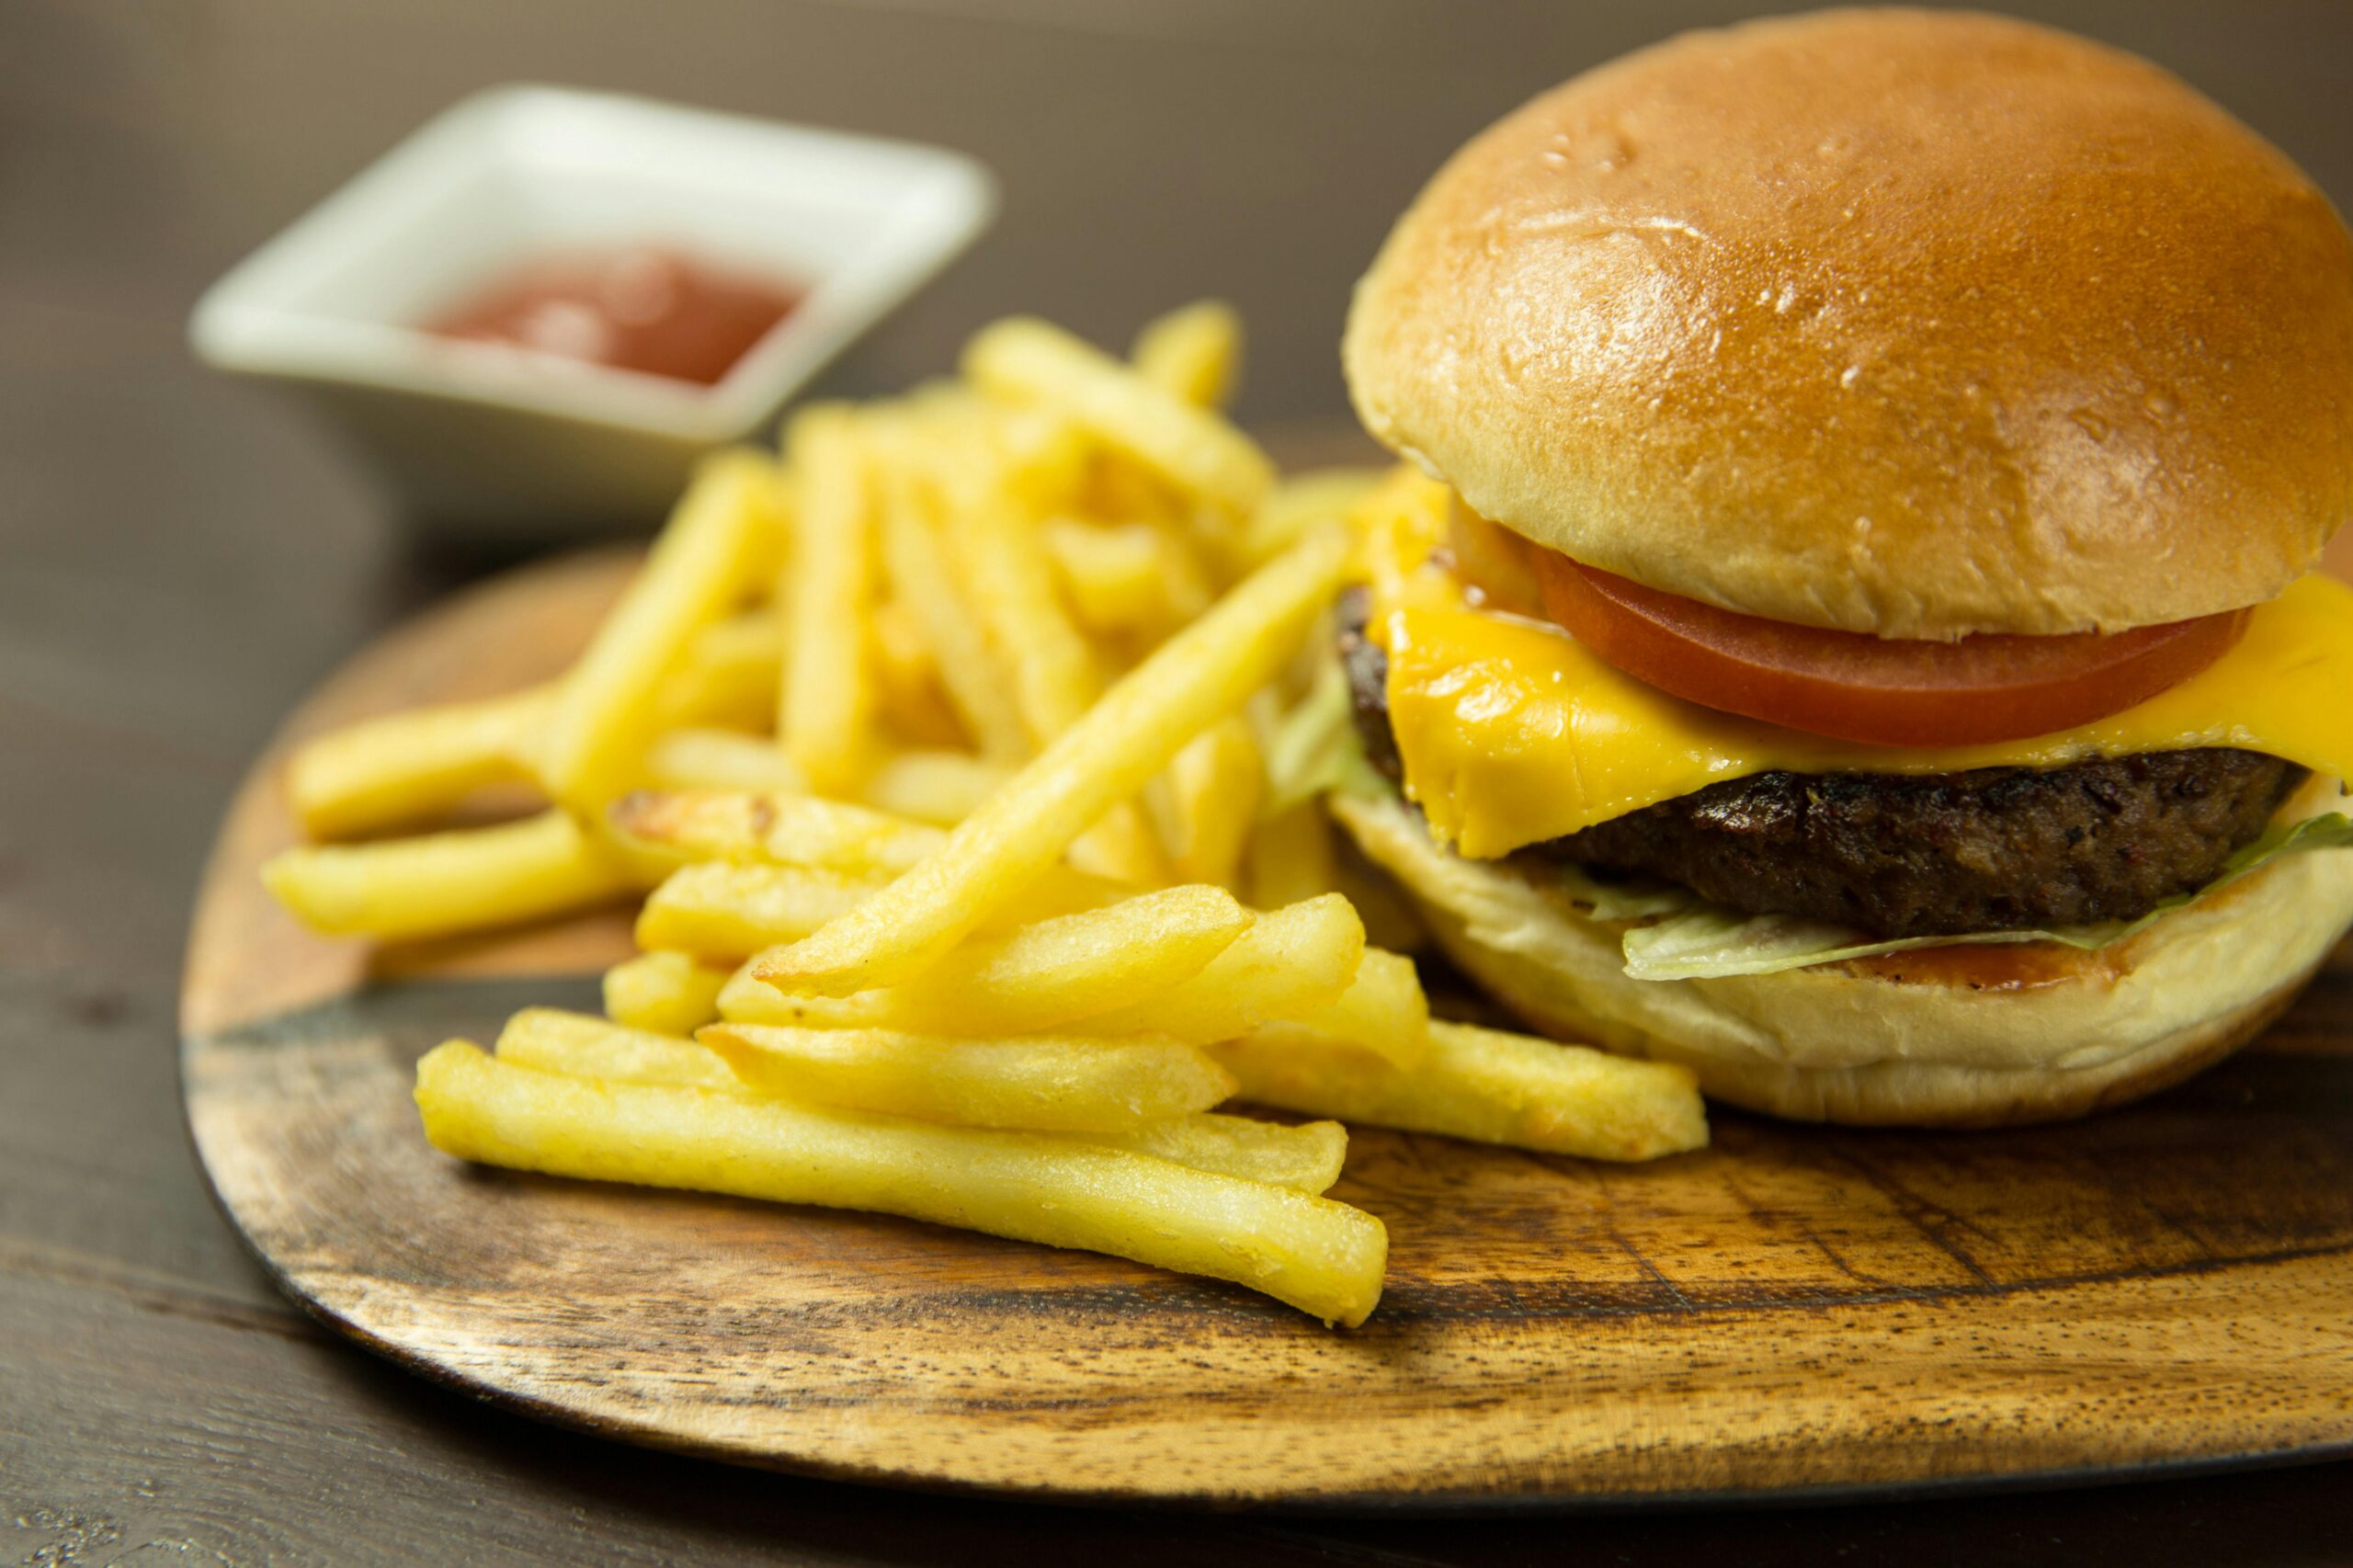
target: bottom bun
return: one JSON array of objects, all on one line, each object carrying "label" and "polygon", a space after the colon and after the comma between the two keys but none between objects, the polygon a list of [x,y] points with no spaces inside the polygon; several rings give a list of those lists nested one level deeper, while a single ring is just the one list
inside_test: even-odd
[{"label": "bottom bun", "polygon": [[[1691,1066],[1710,1097],[1785,1118],[1870,1125],[1993,1126],[2071,1118],[2146,1095],[2187,1078],[2253,1038],[2290,1003],[2353,920],[2353,850],[2325,850],[2285,857],[2110,948],[2088,952],[2052,944],[1936,949],[1756,976],[1639,982],[1623,972],[1622,922],[1602,921],[1515,863],[1470,861],[1438,847],[1413,810],[1394,799],[1334,797],[1331,808],[1362,849],[1410,892],[1447,955],[1525,1022],[1547,1035]],[[2333,780],[2314,779],[2286,808],[2295,817],[2332,809],[2340,792]]]}]

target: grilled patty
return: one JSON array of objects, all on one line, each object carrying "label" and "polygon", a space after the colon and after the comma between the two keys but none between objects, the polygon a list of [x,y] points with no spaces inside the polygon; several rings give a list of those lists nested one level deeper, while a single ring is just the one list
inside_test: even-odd
[{"label": "grilled patty", "polygon": [[[2304,769],[2268,755],[2234,749],[2154,752],[2046,769],[1999,767],[1936,775],[1768,772],[1703,789],[1519,852],[1528,858],[1666,879],[1744,912],[1802,915],[1893,938],[2131,919],[2215,879],[2232,851],[2255,838],[2304,777]],[[1402,769],[1385,704],[1385,654],[1362,636],[1363,601],[1354,594],[1344,603],[1340,647],[1353,689],[1357,724],[1369,762],[1394,781]]]}]

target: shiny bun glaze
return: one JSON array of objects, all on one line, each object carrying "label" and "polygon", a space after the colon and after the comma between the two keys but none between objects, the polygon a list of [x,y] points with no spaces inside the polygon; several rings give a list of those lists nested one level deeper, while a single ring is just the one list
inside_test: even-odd
[{"label": "shiny bun glaze", "polygon": [[1370,430],[1455,485],[1471,507],[1540,543],[1654,587],[1774,619],[1904,638],[2108,631],[2201,616],[2268,599],[2308,567],[2353,506],[2353,241],[2325,199],[2282,154],[2178,80],[2127,54],[2023,22],[1964,14],[1860,9],[1687,35],[1592,72],[1531,102],[1461,149],[1420,194],[1358,288],[1343,350],[1351,392]]}]

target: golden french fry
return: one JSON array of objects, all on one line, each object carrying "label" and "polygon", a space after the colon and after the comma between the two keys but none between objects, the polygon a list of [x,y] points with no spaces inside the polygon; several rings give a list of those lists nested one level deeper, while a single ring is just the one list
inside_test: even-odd
[{"label": "golden french fry", "polygon": [[986,327],[967,345],[961,364],[967,377],[989,395],[1043,405],[1064,415],[1101,441],[1132,457],[1167,480],[1232,515],[1248,515],[1272,488],[1274,470],[1259,448],[1233,426],[1147,381],[1128,366],[1045,322],[1014,317]]},{"label": "golden french fry", "polygon": [[[1100,693],[1103,682],[1093,651],[1066,616],[1054,587],[1051,567],[1029,521],[1002,499],[989,498],[961,515],[955,532],[968,591],[986,634],[1012,673],[1017,708],[1030,740],[1041,747],[1075,722]],[[1111,807],[1070,846],[1073,863],[1091,871],[1147,886],[1165,880],[1166,869],[1143,818],[1131,802],[1120,801]]]},{"label": "golden french fry", "polygon": [[965,752],[914,749],[893,754],[881,762],[866,780],[865,801],[879,810],[932,825],[951,826],[963,819],[1011,776],[1011,769]]},{"label": "golden french fry", "polygon": [[690,1039],[554,1008],[531,1007],[512,1016],[494,1046],[498,1060],[514,1065],[577,1077],[697,1086],[733,1092],[741,1085],[735,1073],[715,1051]]},{"label": "golden french fry", "polygon": [[1029,766],[953,831],[942,849],[864,904],[810,938],[762,958],[759,977],[790,988],[836,995],[902,982],[929,967],[991,913],[1036,879],[1077,835],[1112,806],[1131,798],[1193,736],[1238,707],[1285,660],[1336,586],[1349,551],[1345,533],[1318,532],[1247,580],[1121,680]]},{"label": "golden french fry", "polygon": [[556,799],[585,812],[597,810],[633,781],[630,776],[659,721],[660,691],[665,676],[679,666],[697,631],[721,618],[751,590],[751,572],[765,557],[774,489],[772,466],[756,454],[733,449],[705,460],[656,541],[646,563],[567,676],[540,748],[543,782]]},{"label": "golden french fry", "polygon": [[1176,755],[1165,776],[1166,815],[1164,829],[1171,873],[1176,881],[1235,885],[1243,851],[1257,810],[1264,777],[1258,749],[1246,720],[1233,714],[1202,732]]},{"label": "golden french fry", "polygon": [[1037,406],[1003,408],[973,402],[984,419],[999,467],[1002,490],[1033,513],[1043,513],[1074,505],[1086,490],[1094,447],[1075,424],[1057,411]]},{"label": "golden french fry", "polygon": [[630,863],[591,837],[563,811],[551,811],[516,823],[351,846],[303,846],[285,850],[265,864],[260,874],[273,895],[311,926],[326,934],[399,941],[525,922],[606,902],[636,886]]},{"label": "golden french fry", "polygon": [[1345,900],[1335,893],[1266,914],[1194,976],[1149,999],[1086,1018],[1078,1025],[1092,1036],[1151,1032],[1201,1045],[1238,1035],[1269,1020],[1294,1017],[1336,1002],[1352,983],[1365,954],[1363,927]]},{"label": "golden french fry", "polygon": [[883,564],[892,598],[905,605],[921,625],[935,653],[940,679],[948,698],[984,757],[1003,764],[1027,756],[1029,747],[1007,674],[952,574],[926,489],[913,473],[912,438],[901,433],[894,437],[881,489],[881,531]]},{"label": "golden french fry", "polygon": [[1323,1193],[1339,1179],[1347,1143],[1346,1129],[1337,1121],[1321,1120],[1290,1126],[1212,1111],[1085,1134],[1087,1139],[1202,1170],[1217,1172],[1315,1194]]},{"label": "golden french fry", "polygon": [[[561,683],[551,683],[484,701],[424,708],[369,720],[317,737],[296,750],[286,773],[290,801],[307,834],[315,838],[347,837],[417,823],[443,812],[486,784],[540,778],[541,744],[561,696]],[[664,678],[654,699],[659,724],[759,720],[773,704],[779,631],[774,616],[755,610],[704,626],[689,642],[682,665]]]},{"label": "golden french fry", "polygon": [[958,519],[958,556],[964,568],[966,585],[986,633],[1012,672],[1017,707],[1032,742],[1041,746],[1064,731],[1100,694],[1103,681],[1092,650],[1069,619],[1056,593],[1051,566],[1034,528],[1010,506],[1000,502],[978,506]]},{"label": "golden french fry", "polygon": [[774,791],[635,791],[615,803],[608,817],[613,828],[625,837],[674,850],[690,860],[726,860],[836,869],[869,874],[902,872],[936,852],[948,839],[945,831],[867,807],[808,795]]},{"label": "golden french fry", "polygon": [[1254,925],[1252,915],[1215,887],[1187,885],[1020,926],[1000,937],[974,938],[954,950],[914,984],[834,997],[788,995],[745,973],[730,980],[719,994],[719,1010],[728,1020],[824,1028],[888,1027],[963,1036],[1037,1033],[1120,1007],[1136,1007],[1198,974]]},{"label": "golden french fry", "polygon": [[1053,564],[1058,582],[1077,619],[1088,631],[1103,636],[1158,638],[1206,610],[1211,597],[1209,582],[1189,542],[1168,529],[1145,520],[1102,523],[1057,517],[1041,524],[1040,539]]},{"label": "golden french fry", "polygon": [[1245,856],[1245,880],[1249,902],[1259,908],[1278,907],[1336,891],[1334,857],[1329,822],[1319,801],[1308,801],[1265,818],[1253,824]]},{"label": "golden french fry", "polygon": [[687,865],[667,878],[649,895],[636,923],[635,938],[642,948],[681,950],[713,963],[736,961],[814,931],[870,898],[884,884],[879,878],[834,869],[710,861]]},{"label": "golden french fry", "polygon": [[703,965],[689,954],[673,949],[643,952],[608,970],[601,983],[606,1015],[618,1024],[665,1035],[685,1036],[719,1017],[718,997],[731,972],[727,968]]},{"label": "golden french fry", "polygon": [[448,1041],[419,1062],[416,1096],[429,1142],[457,1158],[566,1176],[728,1193],[747,1198],[885,1212],[1033,1242],[1104,1252],[1150,1265],[1233,1280],[1328,1321],[1359,1324],[1377,1304],[1386,1257],[1386,1233],[1378,1219],[1332,1200],[1255,1181],[1202,1172],[1139,1153],[1029,1134],[950,1127],[681,1087],[593,1082],[500,1063],[466,1041]]},{"label": "golden french fry", "polygon": [[1260,1025],[1256,1033],[1271,1037],[1294,1029],[1326,1040],[1357,1046],[1400,1068],[1414,1068],[1429,1054],[1430,1009],[1413,961],[1403,955],[1369,946],[1347,989],[1331,1001],[1277,1016],[1278,1020]]},{"label": "golden french fry", "polygon": [[1268,559],[1288,548],[1309,528],[1350,517],[1384,479],[1388,470],[1352,467],[1307,472],[1286,478],[1269,493],[1241,533],[1241,552],[1251,562]]},{"label": "golden french fry", "polygon": [[1584,1047],[1458,1024],[1432,1022],[1427,1056],[1410,1069],[1391,1065],[1357,1048],[1289,1030],[1271,1031],[1212,1046],[1211,1052],[1236,1073],[1247,1100],[1322,1116],[1594,1159],[1638,1161],[1702,1147],[1709,1141],[1705,1112],[1692,1073],[1680,1065],[1629,1059]]},{"label": "golden french fry", "polygon": [[[1040,1134],[1131,1151],[1188,1166],[1313,1193],[1323,1193],[1336,1181],[1343,1166],[1347,1137],[1339,1123],[1324,1120],[1292,1126],[1212,1112],[1202,1112],[1078,1134]],[[503,1062],[548,1073],[618,1082],[695,1086],[733,1095],[756,1096],[718,1052],[699,1042],[551,1008],[529,1008],[511,1017],[497,1043],[496,1055]]]},{"label": "golden french fry", "polygon": [[[887,883],[887,873],[712,861],[681,866],[654,889],[639,916],[635,937],[642,948],[680,949],[713,962],[733,962],[756,954],[764,959],[862,903]],[[1056,865],[984,918],[979,928],[995,932],[1115,902],[1134,892],[1133,888]]]},{"label": "golden french fry", "polygon": [[1221,408],[1229,399],[1240,369],[1242,326],[1238,314],[1224,301],[1207,300],[1172,311],[1148,323],[1139,335],[1130,358],[1138,374],[1147,381],[1184,402],[1204,409]]},{"label": "golden french fry", "polygon": [[772,719],[777,700],[782,626],[773,610],[760,608],[737,612],[700,627],[689,640],[678,665],[663,678],[654,701],[656,729],[695,724],[737,730],[767,728]]},{"label": "golden french fry", "polygon": [[738,966],[719,992],[717,1006],[722,1021],[798,1028],[875,1028],[890,1023],[884,1000],[900,993],[889,990],[836,997],[797,995],[783,993],[756,977],[756,958]]},{"label": "golden french fry", "polygon": [[771,738],[722,730],[688,727],[669,730],[657,736],[646,752],[642,774],[648,788],[667,790],[701,790],[805,792],[808,781]]},{"label": "golden french fry", "polygon": [[816,1103],[962,1125],[1073,1132],[1120,1128],[1208,1109],[1233,1093],[1236,1081],[1199,1049],[1166,1040],[1040,1037],[979,1040],[877,1029],[818,1030],[726,1023],[708,1027],[698,1036],[757,1091]]},{"label": "golden french fry", "polygon": [[951,747],[964,744],[968,738],[959,717],[949,704],[941,684],[937,658],[914,612],[903,601],[892,599],[875,606],[867,622],[877,684],[878,714],[898,737],[921,744]]},{"label": "golden french fry", "polygon": [[345,837],[406,824],[444,811],[484,785],[533,777],[532,757],[557,692],[551,685],[485,701],[423,708],[369,720],[316,737],[295,750],[285,773],[289,801],[306,833],[315,838]]},{"label": "golden french fry", "polygon": [[787,637],[776,732],[785,753],[821,794],[852,793],[870,761],[876,689],[864,622],[875,578],[874,484],[871,461],[855,414],[843,404],[821,404],[804,408],[790,424],[787,449],[796,492],[789,566],[775,595],[785,607]]}]

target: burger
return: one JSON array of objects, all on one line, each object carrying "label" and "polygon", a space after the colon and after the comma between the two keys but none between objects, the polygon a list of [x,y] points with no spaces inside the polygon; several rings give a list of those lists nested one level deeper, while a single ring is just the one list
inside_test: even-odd
[{"label": "burger", "polygon": [[2282,153],[2177,79],[2130,55],[2023,22],[1962,14],[1856,9],[1687,35],[1600,68],[1535,99],[1460,150],[1401,219],[1353,295],[1343,363],[1360,418],[1410,465],[1373,500],[1364,585],[1351,590],[1339,639],[1369,781],[1334,801],[1360,849],[1403,885],[1454,961],[1538,1029],[1692,1066],[1711,1096],[1781,1116],[1862,1123],[1995,1124],[2072,1116],[2160,1088],[2223,1056],[2282,1011],[2353,920],[2353,837],[2340,781],[2353,772],[2353,591],[2313,568],[2353,504],[2353,240],[2325,198]]}]

